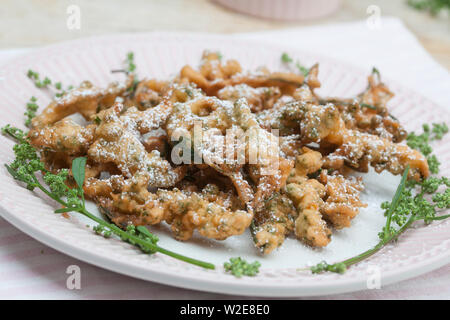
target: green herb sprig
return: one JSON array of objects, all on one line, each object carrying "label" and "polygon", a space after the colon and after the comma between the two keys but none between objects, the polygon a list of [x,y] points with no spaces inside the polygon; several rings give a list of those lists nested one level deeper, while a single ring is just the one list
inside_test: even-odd
[{"label": "green herb sprig", "polygon": [[293,62],[293,60],[288,54],[284,52],[283,54],[282,52],[281,59],[283,63],[289,63]]},{"label": "green herb sprig", "polygon": [[[300,72],[302,74],[306,77],[309,73],[310,69],[309,69],[304,66],[298,61],[296,61],[295,64],[295,66]],[[281,56],[281,61],[284,63],[289,64],[293,62],[294,61],[288,54],[284,52]]]},{"label": "green herb sprig", "polygon": [[450,1],[448,0],[408,0],[407,2],[409,6],[410,6],[418,10],[424,11],[428,11],[430,14],[435,15],[439,14],[442,10],[450,10]]},{"label": "green herb sprig", "polygon": [[126,57],[124,61],[124,68],[122,69],[115,69],[110,72],[114,73],[118,73],[135,74],[136,69],[136,65],[134,59],[134,52],[131,52],[131,51],[126,54]]},{"label": "green herb sprig", "polygon": [[134,73],[136,69],[136,66],[134,60],[134,54],[133,52],[129,52],[127,53],[126,62],[127,66],[126,71],[129,73]]},{"label": "green herb sprig", "polygon": [[[397,240],[399,236],[407,230],[414,222],[421,221],[428,224],[434,221],[443,220],[449,218],[450,214],[442,215],[438,215],[443,210],[450,208],[450,180],[446,177],[430,177],[421,182],[413,181],[407,181],[409,166],[407,166],[403,174],[392,201],[382,203],[381,208],[385,210],[386,221],[385,225],[379,235],[380,241],[372,248],[360,254],[345,260],[330,264],[324,261],[306,269],[314,273],[330,272],[343,273],[351,266],[364,260],[375,254],[388,244]],[[424,127],[424,134],[417,136],[412,133],[410,141],[418,150],[425,150],[428,154],[432,151],[428,141],[442,139],[443,135],[449,131],[445,124],[433,124],[433,129],[426,125]],[[440,188],[447,188],[442,192],[438,192]]]},{"label": "green herb sprig", "polygon": [[[29,69],[27,73],[28,78],[32,80],[36,87],[41,89],[50,88],[53,82],[46,76],[42,81],[40,77],[39,73],[30,69]],[[69,85],[65,91],[61,82],[55,82],[53,86],[53,90],[55,91],[55,97],[59,98],[63,96],[66,92],[66,90],[71,90],[74,86]]]},{"label": "green herb sprig", "polygon": [[128,94],[132,96],[134,93],[136,89],[139,82],[136,72],[136,66],[134,58],[134,52],[128,52],[125,59],[124,64],[125,65],[123,69],[115,69],[110,71],[113,73],[124,73],[127,75],[133,75],[134,79],[133,80],[133,84],[127,90]]},{"label": "green herb sprig", "polygon": [[250,263],[240,257],[236,257],[234,258],[230,258],[229,261],[224,263],[224,268],[226,272],[230,272],[234,276],[239,278],[243,276],[255,276],[259,271],[259,267],[262,265],[257,261],[252,262],[254,263]]},{"label": "green herb sprig", "polygon": [[126,62],[126,73],[129,74],[133,74],[134,76],[133,84],[132,85],[129,89],[130,94],[133,95],[136,90],[137,86],[139,82],[138,78],[135,71],[136,71],[136,66],[134,60],[134,54],[133,52],[129,52],[127,53]]},{"label": "green herb sprig", "polygon": [[56,84],[55,82],[55,89],[58,90],[55,94],[55,97],[58,98],[62,97],[63,95],[67,93],[67,91],[72,90],[74,86],[70,85],[65,89],[63,89],[61,82],[57,82]]},{"label": "green herb sprig", "polygon": [[438,174],[440,163],[435,155],[431,154],[433,150],[431,146],[430,147],[430,142],[436,140],[440,140],[449,130],[448,126],[444,123],[440,124],[434,122],[431,129],[429,124],[423,124],[423,133],[418,135],[413,132],[409,133],[406,140],[408,146],[412,148],[420,151],[427,159],[430,171],[434,174]]},{"label": "green herb sprig", "polygon": [[[5,166],[13,178],[25,184],[27,189],[32,191],[37,188],[49,197],[59,203],[63,207],[54,211],[56,213],[76,212],[98,223],[98,226],[94,227],[95,232],[109,238],[113,234],[117,235],[123,240],[137,246],[143,251],[149,253],[158,252],[188,263],[209,269],[216,268],[213,264],[188,257],[168,250],[157,245],[157,237],[144,228],[140,227],[129,226],[126,231],[121,229],[115,225],[95,216],[86,209],[83,188],[85,173],[86,157],[75,158],[72,163],[72,174],[77,186],[76,188],[69,188],[66,183],[69,173],[68,169],[62,169],[56,174],[46,170],[44,164],[40,159],[36,151],[29,143],[24,132],[20,129],[8,125],[1,129],[3,133],[17,140],[17,144],[13,147],[15,158],[11,164]],[[40,171],[43,173],[42,179],[44,184],[41,183],[37,175]]]},{"label": "green herb sprig", "polygon": [[32,120],[36,115],[37,109],[38,111],[37,98],[33,96],[29,99],[31,100],[26,104],[26,111],[24,114],[26,117],[25,124],[28,128],[29,127],[31,126],[31,122]]},{"label": "green herb sprig", "polygon": [[39,73],[29,69],[27,73],[28,78],[30,78],[34,83],[37,88],[44,88],[48,87],[52,83],[50,79],[47,77],[46,77],[42,80],[41,81]]},{"label": "green herb sprig", "polygon": [[2,134],[20,142],[26,142],[25,137],[27,136],[26,135],[23,130],[19,129],[15,127],[11,127],[8,123],[6,126],[1,128],[1,132]]}]

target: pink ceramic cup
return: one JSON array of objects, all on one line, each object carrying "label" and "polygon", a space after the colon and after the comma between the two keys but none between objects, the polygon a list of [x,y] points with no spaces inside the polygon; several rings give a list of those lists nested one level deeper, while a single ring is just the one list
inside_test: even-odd
[{"label": "pink ceramic cup", "polygon": [[328,15],[336,11],[339,7],[341,3],[341,0],[212,0],[212,1],[235,11],[263,18],[289,21],[313,19]]}]

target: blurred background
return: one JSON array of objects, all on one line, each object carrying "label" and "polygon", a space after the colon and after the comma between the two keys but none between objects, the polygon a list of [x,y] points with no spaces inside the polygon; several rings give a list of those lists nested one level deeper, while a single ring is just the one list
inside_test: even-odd
[{"label": "blurred background", "polygon": [[[450,66],[450,23],[449,14],[450,0],[325,0],[233,0],[61,0],[0,0],[1,7],[0,16],[0,49],[40,46],[60,41],[101,34],[121,32],[139,32],[160,30],[227,33],[250,32],[345,22],[368,19],[373,13],[383,16],[395,16],[401,19],[434,58],[449,70]],[[245,1],[257,1],[288,2],[297,1],[321,3],[318,7],[327,8],[326,12],[312,12],[309,18],[290,16],[290,21],[280,20],[283,14],[276,10],[267,9],[262,14],[267,16],[273,12],[276,19],[260,18],[262,8],[245,6]],[[79,15],[80,23],[73,28],[68,27],[68,18],[72,15]],[[251,12],[252,16],[241,11]]]}]

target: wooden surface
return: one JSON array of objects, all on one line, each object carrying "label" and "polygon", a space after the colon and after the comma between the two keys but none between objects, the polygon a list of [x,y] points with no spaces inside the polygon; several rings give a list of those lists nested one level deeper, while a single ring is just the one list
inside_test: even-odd
[{"label": "wooden surface", "polygon": [[[18,0],[0,0],[0,48],[27,47],[44,45],[64,40],[99,34],[119,32],[135,32],[159,30],[184,31],[203,31],[225,33],[257,31],[342,22],[365,19],[370,15],[366,11],[369,5],[378,5],[382,16],[398,16],[417,37],[429,53],[441,64],[450,70],[450,20],[447,12],[435,18],[426,13],[417,11],[407,6],[405,0],[344,0],[341,9],[331,16],[307,22],[284,22],[259,19],[234,12],[217,5],[207,0]],[[67,6],[77,4],[81,11],[81,28],[77,30],[68,30],[67,25]]]}]

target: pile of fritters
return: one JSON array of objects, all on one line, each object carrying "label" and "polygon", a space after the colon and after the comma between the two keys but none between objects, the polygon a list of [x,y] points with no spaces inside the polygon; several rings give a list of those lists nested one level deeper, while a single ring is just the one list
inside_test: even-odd
[{"label": "pile of fritters", "polygon": [[[243,72],[239,63],[234,60],[222,61],[218,54],[205,51],[198,70],[186,65],[175,78],[165,81],[153,79],[138,81],[130,74],[124,84],[113,83],[103,90],[87,81],[56,99],[33,121],[29,136],[32,145],[39,150],[48,170],[54,172],[69,167],[75,157],[84,156],[88,158],[84,191],[115,224],[124,228],[128,225],[153,225],[165,222],[170,225],[176,239],[188,240],[196,229],[201,236],[219,240],[241,234],[249,227],[256,247],[266,255],[282,244],[286,236],[292,234],[310,246],[323,247],[330,243],[332,230],[350,226],[352,220],[365,205],[359,198],[363,186],[361,179],[350,176],[353,171],[367,172],[370,164],[377,172],[385,170],[400,175],[409,164],[409,178],[419,180],[429,175],[428,165],[424,156],[401,142],[407,133],[395,118],[389,114],[386,105],[392,94],[375,73],[369,76],[368,88],[353,99],[320,98],[313,91],[320,86],[317,65],[312,66],[307,76],[291,72],[271,72],[264,68],[251,72]],[[269,143],[275,141],[279,147],[276,153],[269,153],[268,160],[255,163],[247,160],[253,155],[251,142],[244,142],[243,161],[215,161],[211,155],[218,138],[223,138],[231,130],[252,131]],[[188,135],[183,136],[184,143],[195,143],[195,124],[201,124],[201,130],[215,133],[203,136],[201,147],[192,149],[195,156],[205,160],[201,163],[175,164],[172,155],[179,141],[172,138],[181,127]],[[79,113],[87,120],[83,126],[68,116]],[[271,175],[265,172],[272,163],[278,163]],[[240,146],[231,144],[233,153]],[[272,133],[278,129],[278,137]]]}]

